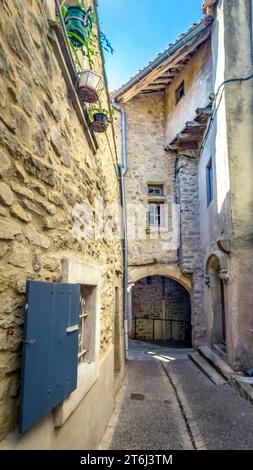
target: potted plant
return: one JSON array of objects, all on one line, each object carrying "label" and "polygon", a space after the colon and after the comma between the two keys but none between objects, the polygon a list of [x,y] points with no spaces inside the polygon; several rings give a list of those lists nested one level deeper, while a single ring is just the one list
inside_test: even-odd
[{"label": "potted plant", "polygon": [[90,121],[89,128],[95,132],[105,132],[110,121],[109,116],[109,111],[101,107],[90,106],[88,110],[88,112]]},{"label": "potted plant", "polygon": [[[92,70],[94,56],[98,55],[97,45],[99,40],[102,47],[107,51],[113,53],[113,49],[104,33],[99,32],[99,38],[94,30],[93,26],[97,24],[97,20],[96,15],[92,8],[86,9],[84,2],[84,0],[64,0],[61,4],[61,11],[64,21],[70,45],[73,55],[79,79],[78,84],[78,93],[80,100],[89,103],[96,103],[98,100],[98,86],[101,78],[97,73]],[[83,69],[83,66],[80,61],[79,51],[87,57],[90,69]]]},{"label": "potted plant", "polygon": [[[90,9],[86,11],[83,2],[76,4],[78,5],[72,6],[62,5],[61,9],[65,24],[70,46],[72,50],[79,78],[78,87],[78,93],[80,100],[90,103],[94,103],[98,101],[98,95],[97,90],[101,77],[95,72],[91,70],[93,63],[92,57],[96,54],[96,42],[97,36],[92,30],[92,26],[95,19],[94,13]],[[79,49],[87,57],[90,69],[83,69],[78,53]]]},{"label": "potted plant", "polygon": [[86,102],[90,103],[94,103],[98,101],[98,94],[97,90],[101,77],[93,71],[88,69],[86,70],[82,70],[79,74],[78,93],[80,100]]},{"label": "potted plant", "polygon": [[89,37],[91,33],[93,24],[92,20],[92,16],[91,7],[86,11],[83,0],[79,1],[73,3],[76,3],[69,5],[64,2],[61,7],[61,11],[63,16],[66,29],[69,38],[76,48],[81,48],[85,44],[87,44]]}]

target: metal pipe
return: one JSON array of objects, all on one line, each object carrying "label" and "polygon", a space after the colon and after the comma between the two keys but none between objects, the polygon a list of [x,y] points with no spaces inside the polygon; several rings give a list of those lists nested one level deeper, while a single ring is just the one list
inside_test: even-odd
[{"label": "metal pipe", "polygon": [[128,258],[127,235],[126,206],[125,193],[125,182],[124,177],[127,170],[127,155],[126,132],[126,113],[124,109],[120,106],[113,99],[112,104],[114,108],[121,113],[122,139],[122,161],[119,165],[120,181],[121,201],[122,209],[122,241],[123,257],[124,273],[123,277],[124,281],[124,325],[125,347],[125,356],[128,360]]}]

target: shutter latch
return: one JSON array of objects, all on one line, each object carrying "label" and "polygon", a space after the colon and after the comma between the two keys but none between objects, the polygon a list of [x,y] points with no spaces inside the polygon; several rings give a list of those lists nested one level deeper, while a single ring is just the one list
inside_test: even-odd
[{"label": "shutter latch", "polygon": [[66,328],[66,332],[69,333],[71,333],[78,330],[79,329],[79,325],[78,324],[76,325],[70,326]]}]

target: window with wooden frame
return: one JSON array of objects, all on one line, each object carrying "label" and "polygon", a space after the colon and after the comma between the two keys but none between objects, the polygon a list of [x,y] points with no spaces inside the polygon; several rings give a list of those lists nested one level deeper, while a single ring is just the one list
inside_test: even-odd
[{"label": "window with wooden frame", "polygon": [[164,199],[165,201],[164,192],[164,184],[154,184],[150,183],[152,184],[148,184],[148,200],[149,204],[148,219],[148,226],[159,227],[164,227]]},{"label": "window with wooden frame", "polygon": [[183,81],[176,90],[175,94],[176,104],[185,96],[185,88],[184,81]]},{"label": "window with wooden frame", "polygon": [[163,227],[164,225],[164,206],[163,202],[159,202],[155,203],[154,202],[150,202],[149,205],[149,225],[152,226]]}]

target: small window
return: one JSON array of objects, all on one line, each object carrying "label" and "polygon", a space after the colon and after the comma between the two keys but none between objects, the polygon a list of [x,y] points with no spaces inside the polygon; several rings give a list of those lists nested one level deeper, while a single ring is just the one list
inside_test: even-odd
[{"label": "small window", "polygon": [[94,342],[95,322],[95,289],[93,286],[85,285],[81,285],[80,311],[79,316],[79,327],[78,350],[78,359],[79,363],[87,362],[91,362],[95,359],[93,358],[94,352],[94,347],[93,340]]},{"label": "small window", "polygon": [[79,327],[78,348],[78,360],[79,362],[83,362],[88,351],[88,350],[85,345],[85,323],[88,316],[88,314],[86,311],[86,303],[85,298],[81,297],[80,300],[80,306],[79,323]]},{"label": "small window", "polygon": [[213,170],[212,159],[211,157],[206,167],[206,183],[207,201],[207,206],[209,206],[209,205],[213,199]]},{"label": "small window", "polygon": [[149,225],[155,226],[159,226],[159,227],[164,225],[164,204],[162,203],[149,203]]},{"label": "small window", "polygon": [[185,94],[184,82],[182,82],[178,88],[176,90],[176,104],[182,99]]},{"label": "small window", "polygon": [[152,196],[163,196],[164,194],[163,185],[148,185],[148,194]]}]

